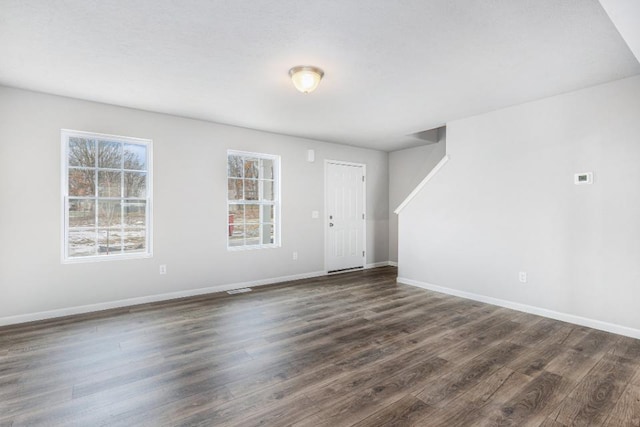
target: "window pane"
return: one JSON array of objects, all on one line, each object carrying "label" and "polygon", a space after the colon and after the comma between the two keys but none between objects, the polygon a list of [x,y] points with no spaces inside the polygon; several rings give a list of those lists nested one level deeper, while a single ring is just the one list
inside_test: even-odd
[{"label": "window pane", "polygon": [[146,201],[132,200],[128,200],[123,204],[124,224],[127,226],[131,226],[144,227],[146,224]]},{"label": "window pane", "polygon": [[245,188],[245,200],[258,200],[259,198],[259,181],[255,180],[244,180]]},{"label": "window pane", "polygon": [[270,244],[274,243],[274,225],[272,224],[263,224],[261,225],[262,229],[262,244]]},{"label": "window pane", "polygon": [[95,226],[95,200],[69,200],[69,227],[91,227]]},{"label": "window pane", "polygon": [[141,170],[146,170],[147,149],[146,145],[134,144],[124,144],[124,169]]},{"label": "window pane", "polygon": [[96,234],[95,230],[76,230],[72,229],[69,231],[68,242],[68,251],[69,257],[91,256],[96,254]]},{"label": "window pane", "polygon": [[234,232],[234,228],[239,225],[244,225],[244,205],[229,205],[228,218],[228,236],[232,236]]},{"label": "window pane", "polygon": [[116,253],[120,253],[122,248],[122,244],[121,240],[122,234],[120,230],[108,229],[102,229],[98,231],[98,252],[103,255],[107,255]]},{"label": "window pane", "polygon": [[238,179],[228,178],[228,200],[242,200],[243,196],[243,179]]},{"label": "window pane", "polygon": [[242,178],[242,172],[243,164],[242,157],[233,155],[228,155],[228,177],[235,177]]},{"label": "window pane", "polygon": [[98,141],[98,166],[101,168],[122,168],[122,144],[116,142],[104,141]]},{"label": "window pane", "polygon": [[230,235],[229,238],[229,246],[240,246],[244,245],[244,226],[240,226],[236,225],[233,228],[231,237]]},{"label": "window pane", "polygon": [[121,204],[119,200],[98,200],[98,226],[103,227],[118,227],[122,224],[121,211]]},{"label": "window pane", "polygon": [[249,205],[245,205],[245,221],[248,223],[255,223],[260,222],[260,205],[248,204]]},{"label": "window pane", "polygon": [[274,177],[273,164],[273,160],[269,159],[262,159],[262,176],[260,176],[260,178],[267,179],[273,179]]},{"label": "window pane", "polygon": [[121,197],[121,172],[114,171],[110,171],[98,170],[98,197]]},{"label": "window pane", "polygon": [[247,224],[245,227],[246,238],[245,245],[256,245],[260,244],[260,224]]},{"label": "window pane", "polygon": [[267,223],[273,223],[274,221],[275,216],[274,212],[275,210],[273,205],[263,205],[263,213],[262,218],[260,222]]},{"label": "window pane", "polygon": [[146,198],[146,172],[124,172],[124,197],[131,197]]},{"label": "window pane", "polygon": [[73,137],[69,137],[69,150],[68,154],[69,166],[90,167],[95,167],[95,141],[89,139]]},{"label": "window pane", "polygon": [[274,200],[274,182],[272,181],[259,181],[262,183],[263,187],[263,200],[270,201]]},{"label": "window pane", "polygon": [[259,170],[259,160],[257,159],[245,159],[244,164],[244,177],[247,178],[258,178]]},{"label": "window pane", "polygon": [[69,196],[95,196],[95,169],[70,169],[69,172],[68,181],[69,189],[68,187]]},{"label": "window pane", "polygon": [[128,228],[124,230],[123,238],[124,236],[124,244],[123,248],[124,252],[129,253],[138,252],[142,252],[146,251],[146,232],[144,228],[134,228],[130,229]]}]

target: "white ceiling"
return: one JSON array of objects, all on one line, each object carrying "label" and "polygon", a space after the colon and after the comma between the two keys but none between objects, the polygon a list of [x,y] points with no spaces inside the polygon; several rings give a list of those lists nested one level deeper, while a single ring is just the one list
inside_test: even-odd
[{"label": "white ceiling", "polygon": [[[406,135],[443,125],[448,121],[621,78],[640,73],[640,65],[597,0],[261,0],[0,0],[0,84],[275,132],[391,151],[424,142]],[[291,65],[312,64],[325,69],[325,76],[317,92],[306,96],[294,90],[286,74]]]}]

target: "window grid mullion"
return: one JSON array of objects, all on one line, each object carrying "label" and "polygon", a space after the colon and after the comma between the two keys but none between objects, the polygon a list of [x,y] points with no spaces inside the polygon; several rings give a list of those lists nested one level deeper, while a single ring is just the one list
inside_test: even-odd
[{"label": "window grid mullion", "polygon": [[241,198],[243,201],[246,200],[246,190],[245,171],[245,159],[243,156],[241,159],[241,175],[242,189],[242,193]]},{"label": "window grid mullion", "polygon": [[98,158],[98,141],[94,140],[94,193],[94,208],[95,212],[94,231],[93,236],[95,244],[94,256],[99,254],[99,222],[98,224],[99,216],[99,187]]},{"label": "window grid mullion", "polygon": [[124,176],[125,175],[124,168],[124,146],[122,143],[118,143],[122,154],[121,157],[121,163],[120,174],[121,176],[120,209],[120,253],[124,253],[124,225],[125,221],[124,214],[125,210],[124,201],[125,189],[124,185],[125,181]]}]

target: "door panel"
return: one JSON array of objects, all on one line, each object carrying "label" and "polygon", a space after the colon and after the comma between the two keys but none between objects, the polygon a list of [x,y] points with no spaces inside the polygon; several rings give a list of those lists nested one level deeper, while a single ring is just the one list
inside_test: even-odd
[{"label": "door panel", "polygon": [[365,184],[364,179],[364,166],[328,162],[326,171],[327,175],[326,181],[327,219],[326,224],[327,228],[326,257],[327,271],[333,271],[364,267],[365,228],[364,207]]}]

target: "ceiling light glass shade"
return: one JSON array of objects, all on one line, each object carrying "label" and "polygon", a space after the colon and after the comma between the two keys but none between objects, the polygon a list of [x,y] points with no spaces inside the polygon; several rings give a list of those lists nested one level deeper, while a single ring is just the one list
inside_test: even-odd
[{"label": "ceiling light glass shade", "polygon": [[309,93],[315,90],[319,84],[324,74],[322,69],[312,66],[297,66],[289,69],[289,75],[293,83],[297,90],[303,93]]}]

